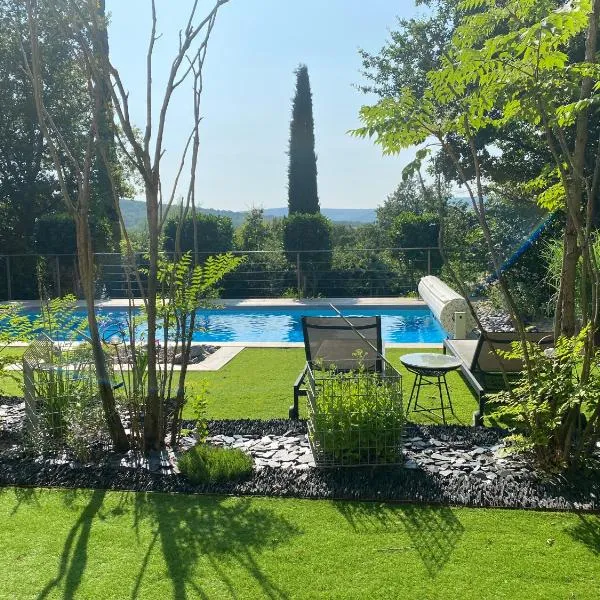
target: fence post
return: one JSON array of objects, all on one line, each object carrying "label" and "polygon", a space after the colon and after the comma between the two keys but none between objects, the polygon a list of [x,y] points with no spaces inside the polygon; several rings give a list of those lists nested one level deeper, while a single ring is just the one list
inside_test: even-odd
[{"label": "fence post", "polygon": [[302,285],[301,278],[300,257],[300,253],[296,251],[296,263],[297,285],[297,289],[298,297],[302,297]]},{"label": "fence post", "polygon": [[62,297],[61,288],[60,262],[59,255],[55,255],[55,280],[57,295],[59,298]]},{"label": "fence post", "polygon": [[428,248],[427,263],[427,271],[428,275],[431,275],[431,248]]},{"label": "fence post", "polygon": [[12,286],[11,277],[10,260],[10,256],[5,254],[6,268],[7,291],[7,298],[9,301],[12,300]]}]

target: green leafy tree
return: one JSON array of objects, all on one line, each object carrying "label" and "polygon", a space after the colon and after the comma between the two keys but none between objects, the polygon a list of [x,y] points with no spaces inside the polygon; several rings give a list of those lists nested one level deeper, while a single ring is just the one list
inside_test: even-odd
[{"label": "green leafy tree", "polygon": [[241,250],[253,251],[264,250],[268,244],[269,232],[269,227],[264,218],[264,209],[260,208],[252,208],[247,214],[243,224],[239,228],[235,233],[237,247]]},{"label": "green leafy tree", "polygon": [[[34,252],[34,226],[38,218],[61,207],[60,185],[52,165],[52,159],[37,116],[33,93],[27,73],[22,69],[23,59],[21,43],[28,49],[27,18],[25,1],[5,0],[0,3],[0,103],[2,107],[0,121],[0,244],[15,253]],[[69,39],[69,28],[72,22],[70,2],[44,3],[38,6],[40,14],[39,31],[44,41],[42,73],[44,80],[44,102],[67,144],[79,159],[84,151],[88,105],[84,70],[76,57],[73,45]],[[111,197],[107,197],[106,171],[96,154],[91,175],[91,209],[90,219],[93,225],[95,246],[98,251],[116,250],[119,231],[118,222]],[[99,129],[109,132],[113,120],[111,105],[104,98],[102,116],[99,120]],[[64,183],[72,191],[76,188],[75,173],[69,173]],[[105,145],[114,154],[115,139],[106,133]],[[124,188],[122,175],[117,165],[113,164],[114,176]],[[32,278],[32,273],[23,271],[22,278]],[[103,0],[98,3],[98,11],[104,11]],[[81,9],[84,1],[77,0],[77,6]],[[104,35],[107,50],[108,39],[105,30]]]},{"label": "green leafy tree", "polygon": [[312,98],[308,70],[305,65],[300,65],[296,71],[297,80],[295,97],[293,101],[292,116],[290,128],[288,181],[288,206],[290,215],[299,213],[314,214],[320,212],[317,184],[317,160],[315,152],[314,121],[313,117]]},{"label": "green leafy tree", "polygon": [[[540,205],[551,210],[564,210],[567,215],[563,238],[565,251],[556,308],[555,333],[571,336],[576,332],[575,305],[576,270],[580,259],[586,282],[582,287],[582,308],[581,323],[586,333],[582,351],[584,356],[580,372],[574,373],[584,386],[591,378],[594,349],[594,335],[600,322],[600,279],[597,261],[593,251],[593,213],[600,173],[600,153],[596,139],[593,159],[588,161],[589,128],[592,111],[600,101],[598,81],[600,70],[597,61],[598,24],[600,16],[600,0],[576,0],[557,9],[553,1],[524,2],[515,0],[465,0],[458,5],[464,14],[438,68],[427,73],[427,85],[419,98],[411,88],[404,88],[397,96],[383,98],[376,106],[364,107],[360,113],[364,126],[355,133],[364,136],[374,135],[387,154],[434,139],[453,164],[468,194],[503,294],[521,338],[520,346],[526,367],[525,375],[529,384],[535,381],[536,371],[509,284],[502,273],[485,205],[485,189],[482,162],[485,152],[479,132],[516,123],[530,128],[545,141],[555,163],[536,183],[543,189],[538,198]],[[580,398],[573,401],[560,417],[560,425],[552,432],[560,438],[555,442],[566,450],[579,430],[583,404]],[[596,403],[581,436],[595,442],[600,432],[600,403]],[[585,56],[581,62],[572,62],[566,50],[579,35],[585,38]],[[450,139],[458,139],[468,151],[469,171],[465,168]]]},{"label": "green leafy tree", "polygon": [[179,218],[169,220],[164,229],[164,250],[173,253],[176,248],[176,239],[179,235],[180,253],[193,252],[195,247],[195,235],[199,253],[206,255],[207,253],[216,254],[227,252],[233,250],[233,239],[234,231],[232,222],[229,217],[198,213],[195,220],[196,228],[194,228],[194,221],[191,215],[185,218],[180,223]]},{"label": "green leafy tree", "polygon": [[283,235],[284,245],[289,261],[295,264],[299,263],[301,275],[311,276],[307,284],[312,284],[312,289],[307,291],[316,294],[319,278],[323,277],[330,269],[332,259],[331,246],[331,222],[321,214],[293,214],[284,220],[284,228]]}]

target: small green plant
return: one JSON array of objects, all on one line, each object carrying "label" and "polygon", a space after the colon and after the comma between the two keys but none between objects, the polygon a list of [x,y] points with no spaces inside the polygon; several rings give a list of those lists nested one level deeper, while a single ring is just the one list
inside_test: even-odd
[{"label": "small green plant", "polygon": [[88,459],[91,446],[108,439],[102,408],[96,385],[96,375],[91,348],[88,343],[69,349],[61,348],[49,339],[37,339],[24,355],[24,376],[25,398],[33,416],[29,426],[28,445],[39,452],[68,449],[80,460]]},{"label": "small green plant", "polygon": [[191,397],[186,393],[184,403],[187,409],[188,413],[192,415],[193,427],[189,428],[181,428],[181,435],[194,435],[199,442],[203,443],[208,435],[208,429],[206,415],[207,405],[206,394],[207,386],[205,380],[200,380],[196,387],[195,394]]},{"label": "small green plant", "polygon": [[236,481],[244,479],[251,475],[253,468],[252,458],[239,449],[223,448],[199,444],[180,456],[178,463],[180,469],[194,484],[205,483],[215,483],[227,481]]},{"label": "small green plant", "polygon": [[299,289],[293,288],[288,288],[284,290],[282,294],[281,293],[282,298],[293,299],[300,299],[301,295],[298,290]]},{"label": "small green plant", "polygon": [[312,373],[309,397],[311,418],[309,432],[317,464],[346,465],[373,464],[390,464],[402,462],[402,436],[405,420],[402,399],[401,377],[398,373],[384,375],[364,369],[359,363],[359,369],[347,372],[337,372],[331,364],[327,373],[317,371]]},{"label": "small green plant", "polygon": [[[495,395],[492,400],[501,403],[494,416],[506,420],[515,428],[515,433],[507,439],[517,451],[531,451],[542,467],[552,471],[558,471],[578,462],[594,451],[596,443],[600,438],[600,350],[596,350],[591,362],[593,366],[591,373],[583,374],[585,339],[589,332],[585,329],[576,337],[559,337],[553,350],[544,352],[537,344],[527,344],[535,375],[532,379],[524,373],[510,393],[506,391]],[[517,342],[511,352],[502,353],[508,358],[523,358],[523,349]]]}]

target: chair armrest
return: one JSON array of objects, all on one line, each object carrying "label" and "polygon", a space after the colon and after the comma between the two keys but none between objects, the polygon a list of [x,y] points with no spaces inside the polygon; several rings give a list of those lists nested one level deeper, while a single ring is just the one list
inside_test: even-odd
[{"label": "chair armrest", "polygon": [[294,390],[298,390],[303,383],[307,373],[308,369],[308,363],[307,363],[294,384]]}]

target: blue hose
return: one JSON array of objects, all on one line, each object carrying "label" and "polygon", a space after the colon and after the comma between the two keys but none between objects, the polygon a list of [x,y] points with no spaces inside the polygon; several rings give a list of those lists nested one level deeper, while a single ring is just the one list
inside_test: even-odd
[{"label": "blue hose", "polygon": [[523,242],[519,247],[507,260],[503,262],[499,269],[487,277],[483,283],[478,285],[473,294],[478,295],[488,286],[498,280],[501,274],[502,274],[515,265],[518,260],[531,248],[553,221],[560,211],[557,210],[548,215],[531,233]]}]

